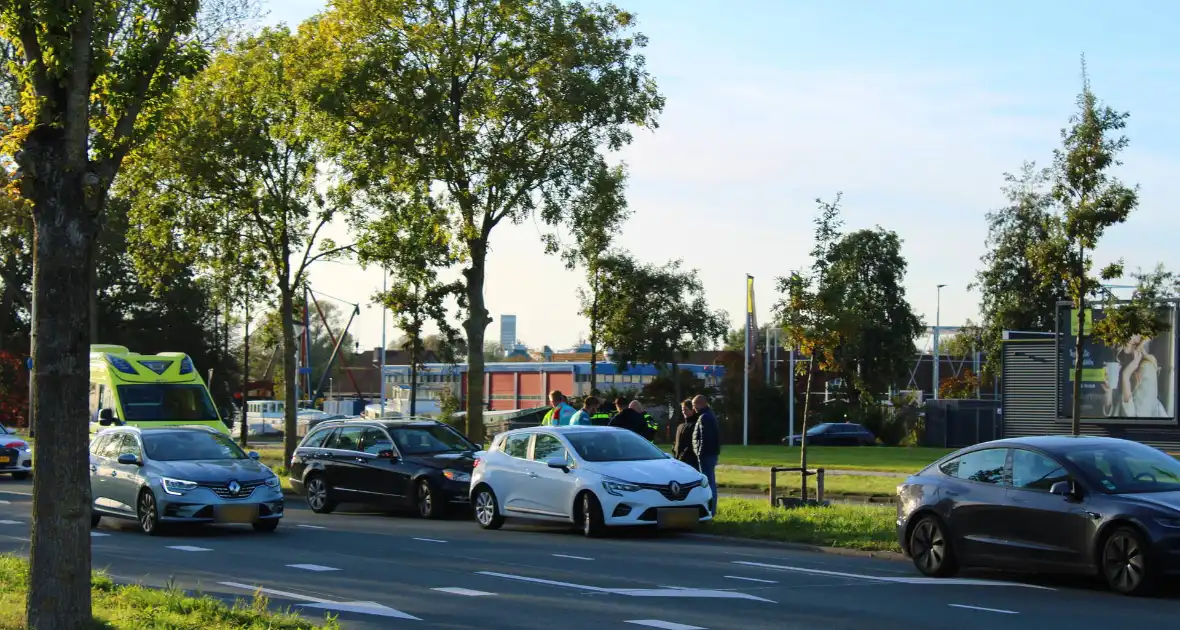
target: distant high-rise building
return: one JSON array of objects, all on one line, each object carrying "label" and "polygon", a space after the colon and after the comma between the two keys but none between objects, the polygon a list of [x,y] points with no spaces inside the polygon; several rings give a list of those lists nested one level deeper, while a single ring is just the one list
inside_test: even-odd
[{"label": "distant high-rise building", "polygon": [[516,315],[501,315],[500,320],[500,344],[505,352],[511,352],[516,344],[517,338]]}]

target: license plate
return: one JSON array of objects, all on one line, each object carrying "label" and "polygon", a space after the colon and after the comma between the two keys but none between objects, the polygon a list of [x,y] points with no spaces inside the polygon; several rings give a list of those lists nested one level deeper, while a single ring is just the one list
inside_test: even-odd
[{"label": "license plate", "polygon": [[257,505],[235,505],[231,506],[221,506],[217,512],[217,521],[223,523],[252,523],[257,520],[258,514],[258,509]]},{"label": "license plate", "polygon": [[659,508],[657,511],[657,523],[659,528],[664,529],[693,529],[699,524],[699,511],[695,508]]},{"label": "license plate", "polygon": [[4,463],[8,463],[11,461],[9,456],[0,456],[0,464]]}]

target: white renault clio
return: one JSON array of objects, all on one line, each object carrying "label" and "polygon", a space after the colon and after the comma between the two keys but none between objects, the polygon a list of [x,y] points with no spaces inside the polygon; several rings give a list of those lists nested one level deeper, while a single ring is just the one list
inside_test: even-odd
[{"label": "white renault clio", "polygon": [[649,442],[625,428],[595,426],[521,428],[498,435],[487,452],[481,452],[472,475],[471,498],[477,523],[487,530],[501,527],[506,517],[578,524],[587,537],[601,536],[609,526],[655,526],[666,529],[689,529],[712,518],[708,508],[712,495],[706,478],[695,468],[671,458]]}]

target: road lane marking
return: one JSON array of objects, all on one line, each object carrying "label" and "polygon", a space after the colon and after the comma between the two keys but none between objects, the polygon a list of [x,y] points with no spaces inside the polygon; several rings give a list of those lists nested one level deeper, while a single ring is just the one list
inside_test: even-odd
[{"label": "road lane marking", "polygon": [[706,628],[659,620],[631,620],[623,622],[625,623],[665,630],[707,630]]},{"label": "road lane marking", "polygon": [[627,589],[598,587],[517,575],[487,571],[480,571],[475,574],[514,580],[580,590],[586,592],[594,592],[636,597],[706,598],[725,599],[739,599],[775,603],[771,600],[741,592],[686,588]]},{"label": "road lane marking", "polygon": [[308,604],[296,604],[301,607],[342,612],[349,612],[412,620],[422,620],[417,617],[377,603],[360,601],[350,602],[334,601],[318,597],[234,582],[217,582],[221,585],[253,592],[312,603]]},{"label": "road lane marking", "polygon": [[6,500],[0,500],[0,505],[10,505],[11,503],[10,501]]},{"label": "road lane marking", "polygon": [[338,571],[341,569],[313,564],[290,564],[286,567],[309,571],[318,572]]},{"label": "road lane marking", "polygon": [[442,588],[434,588],[431,590],[447,593],[465,596],[477,597],[482,596],[492,596],[496,594],[487,592],[468,589],[457,587],[444,587]]},{"label": "road lane marking", "polygon": [[948,604],[948,606],[957,608],[966,609],[989,612],[1004,614],[1020,614],[1016,611],[1012,611],[1008,610],[974,606],[958,604]]},{"label": "road lane marking", "polygon": [[97,532],[93,532],[92,530],[91,535],[93,537],[107,537],[111,535],[107,533]]},{"label": "road lane marking", "polygon": [[777,584],[778,582],[773,580],[769,580],[753,578],[738,576],[730,576],[722,576],[725,578],[753,582],[771,584]]},{"label": "road lane marking", "polygon": [[326,528],[322,526],[311,525],[305,524],[300,524],[296,526],[300,528],[323,530],[321,529],[326,529]]},{"label": "road lane marking", "polygon": [[1002,586],[1054,591],[1054,588],[1017,582],[960,578],[891,577],[832,571],[802,567],[745,561],[734,561],[735,564],[775,570],[862,580],[889,583],[921,585],[993,586]]},{"label": "road lane marking", "polygon": [[437,543],[446,543],[447,541],[435,539],[425,538],[412,538],[415,540],[424,542]]},{"label": "road lane marking", "polygon": [[213,551],[210,549],[201,547],[178,545],[180,546],[171,546],[167,547],[167,548],[179,551],[192,552],[200,552]]},{"label": "road lane marking", "polygon": [[570,559],[589,561],[593,561],[593,558],[572,555],[560,554],[550,554],[554,557]]},{"label": "road lane marking", "polygon": [[10,520],[0,520],[0,525],[18,525],[22,523],[20,521]]}]

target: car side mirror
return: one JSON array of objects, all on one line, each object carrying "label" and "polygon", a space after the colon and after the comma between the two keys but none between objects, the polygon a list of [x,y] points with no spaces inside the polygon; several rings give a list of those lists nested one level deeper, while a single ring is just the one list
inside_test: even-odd
[{"label": "car side mirror", "polygon": [[1054,483],[1049,490],[1050,494],[1070,498],[1075,497],[1077,493],[1072,481],[1060,481]]},{"label": "car side mirror", "polygon": [[261,457],[259,453],[255,451],[250,451],[247,455],[251,460],[258,461],[262,458]]},{"label": "car side mirror", "polygon": [[105,408],[100,410],[99,415],[99,424],[102,426],[109,426],[121,424],[111,408]]},{"label": "car side mirror", "polygon": [[131,453],[124,453],[119,455],[117,459],[117,463],[121,465],[140,465],[140,461],[137,456]]},{"label": "car side mirror", "polygon": [[552,469],[560,469],[564,472],[567,473],[571,470],[565,458],[552,458],[546,461],[548,467]]}]

